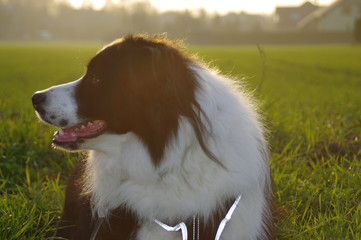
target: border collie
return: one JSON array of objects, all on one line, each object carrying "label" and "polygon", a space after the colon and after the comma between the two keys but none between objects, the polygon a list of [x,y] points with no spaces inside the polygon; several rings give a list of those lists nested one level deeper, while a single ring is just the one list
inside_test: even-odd
[{"label": "border collie", "polygon": [[161,38],[136,35],[130,35],[114,42],[100,50],[88,63],[86,73],[78,80],[37,92],[31,97],[39,119],[60,128],[54,135],[53,143],[56,147],[71,151],[89,150],[86,158],[79,161],[67,185],[63,217],[57,235],[69,239],[111,239],[162,240],[185,239],[209,240],[213,239],[238,240],[271,239],[272,214],[270,209],[271,187],[268,152],[263,129],[251,100],[246,94],[240,92],[232,81],[201,64],[193,57],[187,55],[177,43]]}]

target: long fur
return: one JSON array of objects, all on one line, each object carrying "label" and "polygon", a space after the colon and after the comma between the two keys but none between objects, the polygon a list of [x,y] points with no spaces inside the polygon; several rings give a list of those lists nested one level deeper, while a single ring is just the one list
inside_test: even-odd
[{"label": "long fur", "polygon": [[[241,194],[242,198],[231,220],[227,225],[221,239],[236,240],[271,239],[271,231],[272,219],[269,202],[271,192],[268,153],[263,128],[251,99],[237,88],[233,81],[202,65],[186,55],[174,44],[164,39],[157,39],[141,36],[129,36],[105,47],[89,63],[87,73],[78,81],[65,85],[57,86],[37,94],[46,94],[46,99],[52,99],[36,106],[38,113],[42,119],[54,125],[68,127],[86,120],[101,119],[107,121],[107,129],[103,134],[61,147],[71,150],[86,149],[90,150],[87,158],[75,174],[74,179],[70,184],[73,189],[68,189],[64,219],[75,225],[80,225],[76,218],[83,217],[83,212],[71,206],[76,204],[92,214],[87,213],[86,227],[73,230],[93,232],[95,219],[105,217],[111,225],[113,215],[118,211],[118,216],[127,216],[132,227],[132,233],[116,233],[120,236],[142,240],[180,239],[179,233],[169,233],[155,224],[153,220],[157,219],[170,225],[188,221],[195,215],[201,219],[202,227],[213,233],[234,199]],[[59,102],[66,95],[73,107],[64,109]],[[94,87],[95,82],[99,82],[104,85]],[[98,239],[111,239],[109,236]],[[122,227],[112,225],[114,229]]]}]

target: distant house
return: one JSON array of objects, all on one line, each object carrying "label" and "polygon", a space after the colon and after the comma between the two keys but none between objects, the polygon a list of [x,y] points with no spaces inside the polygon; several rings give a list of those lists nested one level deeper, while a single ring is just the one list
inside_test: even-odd
[{"label": "distant house", "polygon": [[354,31],[356,21],[361,18],[361,0],[338,0],[328,7],[327,8],[319,9],[311,13],[303,19],[299,21],[297,25],[300,29],[311,30],[323,31],[346,32],[350,32]]},{"label": "distant house", "polygon": [[280,30],[297,30],[297,24],[299,21],[313,12],[318,9],[320,9],[320,7],[313,4],[309,2],[305,2],[304,4],[298,7],[277,7],[275,13],[278,21],[277,22],[277,28]]}]

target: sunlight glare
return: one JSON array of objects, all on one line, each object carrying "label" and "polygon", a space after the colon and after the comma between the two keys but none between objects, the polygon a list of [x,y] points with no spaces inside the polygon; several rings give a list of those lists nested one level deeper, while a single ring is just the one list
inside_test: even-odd
[{"label": "sunlight glare", "polygon": [[[244,11],[249,13],[260,14],[272,14],[277,6],[300,6],[306,2],[307,0],[276,0],[272,1],[266,0],[254,0],[250,1],[232,0],[197,0],[199,1],[191,0],[174,1],[168,0],[150,0],[152,4],[156,7],[161,11],[165,11],[170,9],[175,10],[182,10],[186,9],[193,10],[202,8],[210,12],[226,13],[229,12],[239,12]],[[313,3],[317,3],[323,5],[327,5],[336,0],[309,0],[309,1]]]},{"label": "sunlight glare", "polygon": [[106,0],[69,0],[70,4],[75,8],[80,8],[85,4],[89,3],[95,10],[99,10],[103,8],[106,2]]},{"label": "sunlight glare", "polygon": [[72,7],[73,6],[75,8],[80,8],[82,6],[83,2],[83,0],[69,0],[69,1]]},{"label": "sunlight glare", "polygon": [[274,7],[272,1],[264,0],[243,1],[227,0],[222,0],[221,2],[218,0],[196,1],[192,0],[175,1],[163,0],[152,0],[151,2],[156,6],[157,6],[159,10],[163,11],[167,9],[183,10],[184,8],[193,9],[198,9],[203,8],[210,12],[227,13],[225,12],[233,11],[237,12],[242,11],[249,11],[255,13],[255,12],[259,13],[263,13],[272,11]]},{"label": "sunlight glare", "polygon": [[100,9],[104,7],[106,0],[91,0],[92,2],[93,7],[96,9]]},{"label": "sunlight glare", "polygon": [[[306,0],[276,0],[272,1],[266,0],[239,1],[231,0],[221,0],[223,1],[215,0],[184,0],[180,1],[164,0],[112,0],[113,3],[131,3],[139,1],[148,1],[161,12],[172,10],[184,10],[186,9],[191,10],[204,9],[212,13],[216,12],[219,13],[224,14],[228,12],[239,12],[244,11],[249,13],[258,14],[272,14],[277,6],[300,6],[306,2]],[[106,5],[106,0],[67,0],[73,7],[78,9],[84,6],[91,6],[93,9],[98,10],[102,9]],[[326,6],[337,0],[310,0],[310,2]]]}]

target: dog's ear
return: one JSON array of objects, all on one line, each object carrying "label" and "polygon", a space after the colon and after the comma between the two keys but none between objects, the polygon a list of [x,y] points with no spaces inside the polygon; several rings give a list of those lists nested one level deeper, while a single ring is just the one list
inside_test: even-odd
[{"label": "dog's ear", "polygon": [[[209,149],[204,141],[203,136],[207,135],[208,131],[204,124],[206,121],[210,126],[210,121],[203,111],[196,99],[195,94],[197,90],[200,86],[196,78],[196,74],[192,69],[193,61],[183,55],[181,51],[173,48],[162,48],[157,51],[153,51],[153,55],[155,66],[153,67],[154,75],[161,84],[162,94],[166,99],[164,99],[168,105],[166,108],[169,113],[176,113],[176,121],[179,115],[187,117],[193,127],[198,141],[205,154],[212,160],[225,169],[225,167]],[[175,108],[177,112],[173,112]],[[200,119],[202,115],[203,120]]]},{"label": "dog's ear", "polygon": [[194,75],[189,67],[191,61],[187,58],[178,50],[173,48],[165,47],[159,47],[150,49],[152,57],[152,75],[154,84],[158,85],[159,90],[163,97],[167,98],[165,100],[172,104],[177,104],[175,105],[181,108],[185,108],[184,104],[188,104],[194,101],[194,93],[196,82]]},{"label": "dog's ear", "polygon": [[139,94],[137,98],[133,98],[133,105],[135,104],[140,111],[142,124],[136,125],[143,127],[137,133],[145,143],[149,146],[149,150],[155,165],[159,164],[166,145],[171,136],[175,136],[177,134],[179,119],[180,116],[186,117],[192,125],[199,143],[209,158],[223,166],[220,162],[207,147],[202,137],[208,133],[203,121],[209,122],[207,116],[203,114],[203,111],[196,99],[196,92],[199,87],[199,84],[196,78],[196,74],[192,68],[194,62],[175,47],[161,44],[155,44],[151,46],[146,46],[137,49],[132,53],[131,76],[134,78],[135,86],[139,88],[134,93]]},{"label": "dog's ear", "polygon": [[[155,166],[159,165],[163,155],[166,146],[170,138],[177,134],[179,118],[181,116],[187,116],[186,112],[190,112],[193,100],[185,99],[190,95],[194,98],[192,89],[189,92],[184,90],[187,86],[186,73],[188,69],[183,61],[181,54],[174,49],[158,44],[142,47],[133,50],[128,60],[130,65],[129,72],[132,82],[130,87],[132,98],[131,97],[132,109],[130,109],[136,117],[132,118],[133,130],[148,147],[152,159]],[[133,124],[138,120],[138,124]]]},{"label": "dog's ear", "polygon": [[139,97],[148,97],[152,99],[157,98],[165,98],[163,103],[175,104],[178,106],[182,106],[186,102],[184,98],[188,99],[194,95],[194,93],[196,82],[194,75],[189,67],[191,61],[186,57],[178,49],[160,44],[158,44],[151,46],[146,46],[134,50],[129,60],[129,72],[133,88],[137,88],[136,92],[143,95]]}]

